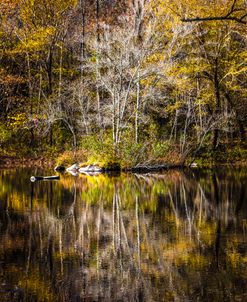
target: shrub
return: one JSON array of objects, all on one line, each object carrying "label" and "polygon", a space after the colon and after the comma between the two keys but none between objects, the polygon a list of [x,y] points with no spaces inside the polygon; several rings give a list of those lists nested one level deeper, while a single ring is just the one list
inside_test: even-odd
[{"label": "shrub", "polygon": [[6,128],[8,127],[4,126],[6,125],[0,124],[0,145],[2,145],[6,142],[11,138],[11,131]]},{"label": "shrub", "polygon": [[86,160],[86,157],[84,152],[82,151],[84,150],[78,150],[76,151],[66,151],[61,154],[57,159],[56,161],[56,165],[70,166],[71,165],[76,162],[82,162]]}]

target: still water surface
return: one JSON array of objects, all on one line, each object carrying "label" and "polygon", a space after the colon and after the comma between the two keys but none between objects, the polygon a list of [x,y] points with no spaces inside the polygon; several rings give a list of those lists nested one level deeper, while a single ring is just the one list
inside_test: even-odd
[{"label": "still water surface", "polygon": [[174,170],[152,175],[124,174],[116,176],[79,176],[63,175],[60,181],[30,183],[30,175],[48,175],[55,172],[30,169],[0,170],[0,301],[137,301],[247,301],[247,204],[246,199],[247,169],[223,169],[214,170]]}]

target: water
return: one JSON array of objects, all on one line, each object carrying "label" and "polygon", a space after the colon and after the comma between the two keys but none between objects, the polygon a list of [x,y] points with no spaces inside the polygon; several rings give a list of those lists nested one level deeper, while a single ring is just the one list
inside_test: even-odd
[{"label": "water", "polygon": [[75,177],[68,175],[62,176],[60,181],[31,183],[29,179],[31,175],[48,175],[54,172],[28,169],[0,170],[0,301],[157,301],[247,301],[247,209],[246,196],[247,170],[222,168],[216,170],[168,171],[161,174],[143,175],[122,174],[118,176],[85,176]]}]

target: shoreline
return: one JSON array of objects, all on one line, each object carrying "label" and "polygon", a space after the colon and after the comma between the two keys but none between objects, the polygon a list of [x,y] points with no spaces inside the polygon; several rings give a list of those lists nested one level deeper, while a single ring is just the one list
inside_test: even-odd
[{"label": "shoreline", "polygon": [[40,167],[44,166],[49,167],[53,167],[55,164],[55,160],[43,157],[28,157],[30,158],[25,157],[21,157],[21,158],[14,156],[0,156],[0,168],[9,168],[28,167],[33,167],[35,166]]},{"label": "shoreline", "polygon": [[[247,161],[237,161],[235,162],[222,162],[214,163],[198,164],[194,167],[190,166],[187,164],[162,163],[144,164],[140,164],[136,166],[132,167],[128,167],[116,169],[110,169],[109,171],[118,172],[146,173],[151,172],[157,172],[172,169],[190,168],[193,169],[213,169],[219,167],[243,167],[241,168],[247,167]],[[20,167],[24,168],[33,167],[45,167],[54,168],[56,164],[56,159],[52,159],[43,157],[21,157],[21,158],[14,156],[0,156],[0,169],[20,168]],[[105,169],[104,173],[108,172],[108,169]]]}]

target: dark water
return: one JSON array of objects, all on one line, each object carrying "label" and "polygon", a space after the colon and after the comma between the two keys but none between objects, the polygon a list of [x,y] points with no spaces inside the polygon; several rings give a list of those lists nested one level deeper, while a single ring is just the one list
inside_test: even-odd
[{"label": "dark water", "polygon": [[60,181],[29,183],[30,174],[50,174],[50,171],[36,171],[28,169],[8,170],[0,170],[0,301],[171,301],[247,301],[247,205],[246,201],[247,169],[220,169],[215,170],[169,171],[162,174],[144,175],[96,176],[85,176],[75,177],[65,174]]}]

